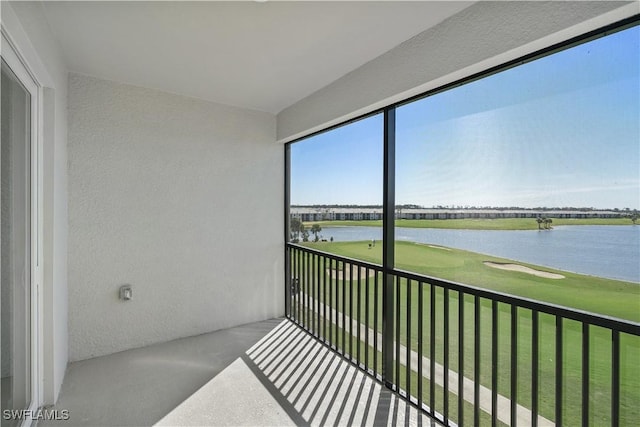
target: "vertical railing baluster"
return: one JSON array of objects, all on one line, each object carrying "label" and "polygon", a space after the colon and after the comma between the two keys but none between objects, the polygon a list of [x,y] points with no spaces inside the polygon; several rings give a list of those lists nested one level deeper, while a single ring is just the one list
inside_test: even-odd
[{"label": "vertical railing baluster", "polygon": [[312,327],[312,331],[314,336],[318,337],[319,319],[319,312],[317,308],[318,296],[318,277],[318,254],[312,254],[312,267],[311,271],[312,275],[311,307]]},{"label": "vertical railing baluster", "polygon": [[326,264],[327,259],[326,256],[322,256],[322,271],[321,275],[322,279],[322,291],[323,299],[322,297],[323,319],[323,331],[322,335],[325,342],[327,341],[327,307],[328,303],[327,296],[327,282],[326,284],[327,279]]},{"label": "vertical railing baluster", "polygon": [[296,259],[296,252],[295,248],[291,248],[291,254],[292,258],[291,263],[291,273],[292,277],[291,296],[291,317],[293,321],[295,319],[296,311],[296,306],[295,301],[296,295],[295,291],[297,274]]},{"label": "vertical railing baluster", "polygon": [[589,386],[590,386],[589,363],[590,342],[589,335],[589,324],[583,321],[582,328],[582,426],[589,426],[589,393],[590,395]]},{"label": "vertical railing baluster", "polygon": [[307,327],[310,333],[313,334],[314,314],[313,307],[314,285],[314,271],[313,267],[314,259],[314,254],[308,251],[308,264],[307,268],[308,276],[308,280],[307,299],[308,297],[307,310],[308,318]]},{"label": "vertical railing baluster", "polygon": [[310,295],[311,291],[310,288],[311,276],[312,278],[311,271],[311,258],[309,252],[305,252],[305,273],[306,271],[305,278],[306,276],[305,285],[305,293],[306,297],[305,312],[306,316],[305,317],[306,321],[305,322],[305,328],[310,331],[310,322],[311,324],[310,311],[311,302]]},{"label": "vertical railing baluster", "polygon": [[295,295],[296,277],[296,253],[295,248],[289,248],[289,274],[291,277],[291,286],[289,286],[289,292],[292,294],[289,298],[289,305],[290,303],[289,312],[289,316],[291,319],[295,319],[295,301],[296,293]]},{"label": "vertical railing baluster", "polygon": [[297,277],[296,256],[296,252],[297,252],[295,248],[290,248],[290,264],[291,284],[290,293],[291,291],[290,312],[290,316],[295,319],[295,303],[296,293],[295,293]]},{"label": "vertical railing baluster", "polygon": [[407,290],[406,291],[406,360],[406,388],[407,398],[410,399],[411,391],[411,325],[411,280],[407,278],[406,283]]},{"label": "vertical railing baluster", "polygon": [[556,352],[555,357],[556,358],[555,365],[555,427],[562,427],[562,406],[563,392],[562,393],[563,382],[563,318],[557,314],[556,319],[556,344],[555,348]]},{"label": "vertical railing baluster", "polygon": [[492,361],[491,382],[492,386],[491,395],[491,423],[492,427],[496,427],[497,423],[497,406],[498,384],[498,374],[497,370],[498,364],[498,304],[496,300],[492,300],[492,305],[492,342],[491,355]]},{"label": "vertical railing baluster", "polygon": [[457,425],[464,425],[464,334],[465,330],[464,325],[464,293],[459,290],[458,313],[458,420]]},{"label": "vertical railing baluster", "polygon": [[342,316],[342,354],[345,355],[346,353],[346,335],[347,331],[346,326],[346,263],[342,260],[342,302],[341,306]]},{"label": "vertical railing baluster", "polygon": [[373,321],[374,327],[374,340],[373,361],[374,371],[377,372],[378,350],[378,314],[379,306],[378,302],[379,296],[379,289],[378,291],[379,282],[378,278],[379,274],[377,270],[375,274],[374,285],[374,317]]},{"label": "vertical railing baluster", "polygon": [[311,318],[312,332],[314,336],[318,337],[317,330],[318,316],[318,312],[316,308],[317,298],[317,290],[318,286],[317,279],[317,275],[318,267],[317,269],[318,255],[316,254],[312,254],[312,265],[311,272],[312,276],[311,303]]},{"label": "vertical railing baluster", "polygon": [[370,368],[369,353],[369,322],[370,300],[370,294],[369,290],[370,284],[370,270],[367,266],[365,273],[365,307],[364,305],[365,313],[365,357],[365,368],[368,369]]},{"label": "vertical railing baluster", "polygon": [[400,315],[401,309],[400,286],[400,276],[395,276],[396,293],[395,302],[396,309],[395,312],[395,324],[396,328],[395,335],[395,358],[396,368],[395,379],[396,383],[395,385],[398,392],[400,388],[400,343],[401,339],[400,332]]},{"label": "vertical railing baluster", "polygon": [[480,298],[476,295],[474,298],[474,324],[475,328],[474,335],[474,426],[480,426],[480,401],[479,397],[480,379],[480,332],[481,328],[480,319]]},{"label": "vertical railing baluster", "polygon": [[356,355],[356,359],[359,366],[361,359],[361,327],[361,280],[362,282],[361,273],[361,268],[358,264],[357,269],[357,295],[356,299],[357,309],[357,332],[356,330],[357,337],[356,344],[357,342]]},{"label": "vertical railing baluster", "polygon": [[510,359],[511,365],[510,369],[511,373],[510,410],[510,423],[511,427],[516,427],[517,423],[517,400],[518,378],[518,366],[517,362],[518,358],[518,309],[516,305],[511,305],[511,352]]},{"label": "vertical railing baluster", "polygon": [[305,270],[304,269],[304,253],[302,250],[298,250],[298,267],[299,271],[298,280],[298,324],[303,327],[304,323],[304,312],[303,303],[304,293],[303,291]]},{"label": "vertical railing baluster", "polygon": [[297,268],[298,272],[297,277],[297,321],[299,325],[302,325],[302,317],[304,314],[301,307],[302,290],[303,282],[303,276],[304,272],[302,264],[302,260],[303,254],[301,250],[297,249]]},{"label": "vertical railing baluster", "polygon": [[297,266],[296,289],[296,303],[297,313],[296,320],[298,324],[301,324],[301,316],[303,313],[301,310],[301,303],[300,303],[302,288],[302,277],[303,271],[301,265],[301,260],[302,254],[300,250],[296,249]]},{"label": "vertical railing baluster", "polygon": [[443,360],[444,364],[443,369],[443,402],[444,408],[443,412],[445,425],[448,425],[449,415],[449,354],[450,350],[449,345],[449,334],[450,330],[449,319],[449,288],[443,288],[443,315],[444,331]]},{"label": "vertical railing baluster", "polygon": [[321,258],[319,253],[316,257],[316,261],[315,265],[316,271],[316,291],[315,304],[316,310],[315,308],[316,314],[316,336],[319,338],[321,334],[320,317],[321,319],[320,300],[320,277],[321,279],[320,273],[321,271],[320,266],[320,262]]},{"label": "vertical railing baluster", "polygon": [[337,276],[338,266],[338,261],[330,258],[330,287],[331,295],[330,297],[332,301],[331,310],[332,321],[330,324],[330,329],[331,341],[333,345],[335,345],[336,351],[338,348],[338,301],[338,295],[339,293]]},{"label": "vertical railing baluster", "polygon": [[617,330],[612,330],[612,345],[611,384],[612,389],[611,392],[611,427],[618,427],[620,423],[619,415],[620,381],[620,332]]},{"label": "vertical railing baluster", "polygon": [[296,248],[292,248],[293,262],[293,273],[294,277],[292,289],[293,296],[292,297],[292,316],[297,322],[298,316],[298,305],[297,301],[298,295],[297,289],[298,289],[299,278],[298,257],[298,252]]},{"label": "vertical railing baluster", "polygon": [[315,254],[311,252],[308,252],[309,257],[308,272],[309,276],[308,291],[308,300],[307,309],[309,317],[308,324],[308,329],[311,334],[314,334],[314,316],[315,314],[313,309],[314,301],[314,284],[315,280],[314,267]]},{"label": "vertical railing baluster", "polygon": [[422,367],[423,357],[423,315],[424,317],[423,308],[423,282],[418,282],[418,311],[417,315],[418,329],[418,351],[417,382],[417,398],[418,406],[422,409],[423,399],[423,371]]},{"label": "vertical railing baluster", "polygon": [[316,266],[317,270],[316,272],[317,276],[317,290],[316,301],[317,323],[317,335],[319,339],[322,337],[322,329],[321,325],[322,315],[321,305],[322,301],[322,292],[321,281],[322,277],[321,273],[322,271],[321,267],[321,263],[323,256],[318,254]]},{"label": "vertical railing baluster", "polygon": [[353,277],[354,279],[353,263],[349,263],[349,316],[348,314],[349,319],[349,360],[353,360],[354,356],[353,347],[353,326],[354,322],[353,309]]},{"label": "vertical railing baluster", "polygon": [[532,310],[532,379],[531,392],[532,396],[531,425],[533,427],[537,427],[538,423],[538,397],[539,389],[538,385],[539,377],[539,314],[537,310]]},{"label": "vertical railing baluster", "polygon": [[337,341],[337,324],[338,320],[337,315],[338,311],[337,300],[337,296],[338,292],[337,283],[335,276],[337,277],[337,261],[329,257],[329,275],[330,293],[329,297],[330,305],[330,317],[329,328],[330,342],[336,349],[338,348]]},{"label": "vertical railing baluster", "polygon": [[432,416],[435,416],[436,412],[435,403],[435,356],[436,358],[435,347],[436,315],[436,294],[434,285],[430,283],[430,356],[430,411]]},{"label": "vertical railing baluster", "polygon": [[335,259],[335,321],[335,341],[336,349],[340,349],[341,311],[341,296],[340,265],[340,261],[337,259]]},{"label": "vertical railing baluster", "polygon": [[291,319],[291,297],[292,293],[291,291],[292,277],[291,254],[291,248],[287,246],[285,241],[285,305],[285,317]]}]

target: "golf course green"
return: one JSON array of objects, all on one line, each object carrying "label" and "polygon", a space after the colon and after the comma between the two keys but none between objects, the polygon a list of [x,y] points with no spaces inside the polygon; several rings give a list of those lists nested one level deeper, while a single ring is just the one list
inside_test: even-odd
[{"label": "golf course green", "polygon": [[[578,274],[457,249],[403,241],[397,241],[395,246],[396,268],[447,280],[582,310],[632,321],[640,323],[640,286],[634,283]],[[303,244],[308,247],[346,257],[378,264],[382,263],[382,244],[369,248],[368,242],[321,242]],[[518,271],[501,270],[487,266],[486,261],[498,264],[518,264],[536,271],[541,271],[563,275],[563,279],[549,279]]]}]

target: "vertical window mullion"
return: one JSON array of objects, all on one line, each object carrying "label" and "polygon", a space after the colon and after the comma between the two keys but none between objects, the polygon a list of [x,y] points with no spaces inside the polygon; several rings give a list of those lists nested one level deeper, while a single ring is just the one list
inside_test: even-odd
[{"label": "vertical window mullion", "polygon": [[394,344],[393,340],[394,326],[394,277],[392,273],[395,265],[394,257],[395,225],[395,107],[391,107],[384,110],[383,191],[383,281],[383,294],[382,333],[383,337],[382,356],[383,360],[382,373],[383,381],[387,387],[392,387],[397,379],[393,375],[393,367]]}]

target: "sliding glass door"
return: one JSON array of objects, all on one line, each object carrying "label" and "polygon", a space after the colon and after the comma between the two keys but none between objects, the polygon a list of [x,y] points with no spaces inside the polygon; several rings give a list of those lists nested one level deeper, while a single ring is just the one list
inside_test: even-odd
[{"label": "sliding glass door", "polygon": [[[30,406],[32,393],[32,305],[31,206],[31,182],[32,96],[3,58],[1,66],[1,142],[0,165],[1,184],[0,199],[1,217],[0,221],[1,235],[0,258],[1,294],[0,298],[1,332],[1,403],[3,416],[6,410],[24,410]],[[2,416],[2,426],[16,425],[21,420],[8,417]]]}]

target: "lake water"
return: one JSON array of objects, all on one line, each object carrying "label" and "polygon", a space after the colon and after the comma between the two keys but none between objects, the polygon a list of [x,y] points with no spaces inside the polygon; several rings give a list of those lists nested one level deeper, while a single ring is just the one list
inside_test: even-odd
[{"label": "lake water", "polygon": [[[640,283],[640,226],[557,226],[549,231],[528,230],[524,231],[503,230],[461,230],[418,228],[396,228],[396,239],[451,247],[559,269],[567,271]],[[326,239],[333,237],[334,241],[382,240],[382,227],[324,227],[321,233]]]}]

